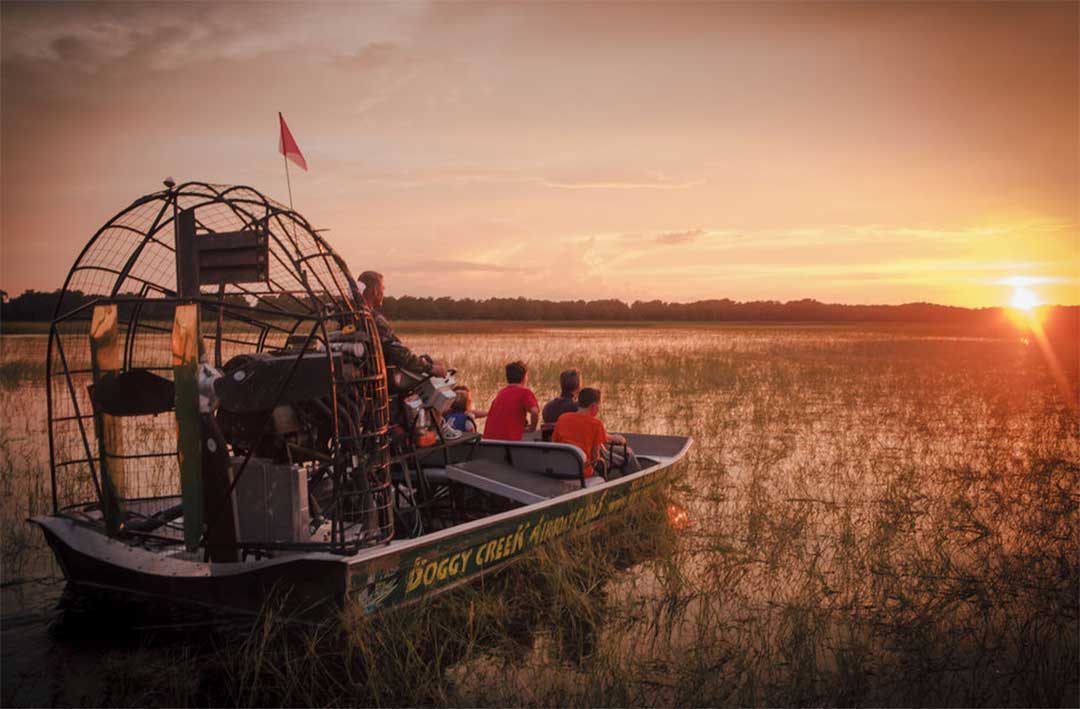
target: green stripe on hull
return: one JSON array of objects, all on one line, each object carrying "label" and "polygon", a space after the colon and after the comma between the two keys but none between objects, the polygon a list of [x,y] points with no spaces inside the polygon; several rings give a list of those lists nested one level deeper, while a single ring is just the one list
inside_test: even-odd
[{"label": "green stripe on hull", "polygon": [[601,518],[619,513],[664,477],[664,470],[638,479],[533,511],[490,525],[471,530],[455,537],[408,549],[396,554],[355,562],[349,570],[349,598],[370,613],[396,604],[414,601],[426,595],[441,591],[525,554],[532,549],[569,533],[586,528]]}]

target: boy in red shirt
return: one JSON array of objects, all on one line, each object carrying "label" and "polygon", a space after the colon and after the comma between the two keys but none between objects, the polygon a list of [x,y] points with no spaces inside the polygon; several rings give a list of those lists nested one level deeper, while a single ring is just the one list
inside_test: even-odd
[{"label": "boy in red shirt", "polygon": [[519,360],[506,365],[506,376],[508,385],[499,391],[489,408],[483,438],[493,440],[521,441],[525,431],[536,431],[539,414],[538,403],[533,392],[525,386],[528,378],[527,365]]},{"label": "boy in red shirt", "polygon": [[[601,420],[597,417],[600,406],[600,390],[593,388],[583,388],[578,395],[578,411],[563,413],[559,418],[552,436],[552,442],[565,443],[577,446],[585,453],[586,461],[585,477],[591,477],[594,472],[593,464],[597,459],[601,459],[608,455],[604,445],[609,443],[626,446],[626,439],[618,434],[608,434]],[[640,465],[631,449],[625,447],[625,458],[616,451],[611,455],[613,466],[623,468],[624,474],[629,474],[640,470]]]}]

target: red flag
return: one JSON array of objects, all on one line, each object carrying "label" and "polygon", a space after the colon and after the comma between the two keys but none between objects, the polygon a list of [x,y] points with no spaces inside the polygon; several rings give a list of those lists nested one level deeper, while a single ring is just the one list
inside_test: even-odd
[{"label": "red flag", "polygon": [[290,131],[281,113],[279,112],[280,127],[279,152],[287,158],[306,171],[308,169],[306,161]]}]

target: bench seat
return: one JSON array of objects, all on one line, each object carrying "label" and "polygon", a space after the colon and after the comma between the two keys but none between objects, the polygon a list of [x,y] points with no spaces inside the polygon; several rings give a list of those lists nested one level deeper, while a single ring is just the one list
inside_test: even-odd
[{"label": "bench seat", "polygon": [[[558,478],[537,473],[527,472],[490,459],[479,458],[470,461],[452,464],[446,468],[447,477],[452,481],[494,494],[525,504],[532,504],[582,488],[579,480]],[[604,482],[597,478],[598,483]]]}]

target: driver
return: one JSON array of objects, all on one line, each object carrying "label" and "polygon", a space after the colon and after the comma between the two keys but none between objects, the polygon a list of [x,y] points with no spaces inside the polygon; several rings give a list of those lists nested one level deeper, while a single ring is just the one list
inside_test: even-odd
[{"label": "driver", "polygon": [[357,278],[364,286],[362,298],[371,311],[378,331],[386,363],[408,371],[431,375],[437,377],[445,377],[447,373],[446,367],[441,361],[433,360],[426,355],[416,355],[395,335],[388,320],[381,312],[384,296],[383,274],[373,271],[365,271]]}]

